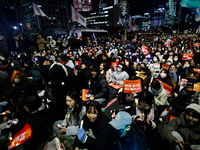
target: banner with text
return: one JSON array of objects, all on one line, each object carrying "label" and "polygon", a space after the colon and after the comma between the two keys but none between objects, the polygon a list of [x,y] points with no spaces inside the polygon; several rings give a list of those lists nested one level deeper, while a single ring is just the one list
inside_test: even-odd
[{"label": "banner with text", "polygon": [[84,26],[85,28],[86,26],[86,20],[82,15],[77,12],[79,11],[76,11],[73,7],[72,5],[71,8],[72,20],[77,22]]},{"label": "banner with text", "polygon": [[141,80],[139,79],[137,80],[124,80],[124,85],[123,83],[124,87],[124,93],[131,93],[132,92],[137,93],[142,92]]},{"label": "banner with text", "polygon": [[111,69],[117,69],[117,67],[119,63],[120,62],[110,62]]},{"label": "banner with text", "polygon": [[183,53],[182,60],[192,60],[194,56],[194,54],[188,53]]},{"label": "banner with text", "polygon": [[162,63],[162,69],[164,69],[168,70],[170,65],[168,65],[164,63]]},{"label": "banner with text", "polygon": [[157,79],[162,85],[165,90],[166,90],[168,98],[170,96],[173,89],[173,87],[162,81],[158,79]]},{"label": "banner with text", "polygon": [[10,147],[9,145],[8,150],[9,150],[16,147],[20,145],[26,141],[31,138],[32,134],[32,130],[31,126],[27,123],[26,124],[22,130],[14,136],[14,138],[11,142]]}]

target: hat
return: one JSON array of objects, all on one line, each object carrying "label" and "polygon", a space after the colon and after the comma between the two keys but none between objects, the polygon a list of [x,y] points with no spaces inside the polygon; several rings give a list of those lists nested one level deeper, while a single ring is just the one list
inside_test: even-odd
[{"label": "hat", "polygon": [[121,129],[125,128],[126,125],[130,125],[132,122],[132,118],[130,114],[124,111],[119,111],[121,112],[118,112],[115,118],[111,121],[108,123],[110,124],[116,129],[118,130]]},{"label": "hat", "polygon": [[190,109],[194,110],[200,114],[200,105],[193,103],[189,105],[188,105],[185,110]]},{"label": "hat", "polygon": [[123,68],[122,64],[118,64],[118,67],[122,68],[123,70]]}]

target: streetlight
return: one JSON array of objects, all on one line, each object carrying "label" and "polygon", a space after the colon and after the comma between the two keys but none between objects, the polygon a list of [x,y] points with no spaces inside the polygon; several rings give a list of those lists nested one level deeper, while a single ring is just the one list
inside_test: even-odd
[{"label": "streetlight", "polygon": [[22,26],[22,23],[20,23],[20,26]]},{"label": "streetlight", "polygon": [[12,27],[16,30],[18,28],[15,26]]}]

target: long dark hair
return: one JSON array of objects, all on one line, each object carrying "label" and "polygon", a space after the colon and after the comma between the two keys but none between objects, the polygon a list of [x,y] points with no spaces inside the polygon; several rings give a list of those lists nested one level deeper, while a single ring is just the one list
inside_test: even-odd
[{"label": "long dark hair", "polygon": [[78,120],[79,120],[79,115],[82,109],[83,105],[82,101],[76,91],[72,90],[68,92],[66,96],[67,97],[68,95],[71,99],[75,100],[75,106],[73,111],[72,112],[73,116]]}]

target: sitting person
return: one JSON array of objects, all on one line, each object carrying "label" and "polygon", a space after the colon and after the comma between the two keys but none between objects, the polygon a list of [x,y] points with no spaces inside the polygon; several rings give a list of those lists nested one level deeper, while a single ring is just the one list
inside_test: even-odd
[{"label": "sitting person", "polygon": [[180,117],[173,119],[169,124],[165,125],[163,132],[163,135],[166,140],[171,144],[171,146],[175,148],[175,150],[187,149],[191,149],[198,150],[200,149],[200,105],[196,104],[191,104],[187,106],[185,110],[180,116]]},{"label": "sitting person", "polygon": [[91,94],[92,96],[90,98],[91,101],[97,101],[101,104],[105,104],[108,98],[108,81],[107,83],[105,75],[101,74],[100,71],[99,67],[98,67],[95,65],[93,65],[91,69],[91,75],[90,84],[91,82],[90,88],[88,92],[88,94]]},{"label": "sitting person", "polygon": [[22,144],[17,147],[17,149],[20,148],[24,150],[35,150],[40,146],[47,140],[50,135],[50,133],[48,129],[49,126],[50,128],[50,118],[49,118],[47,109],[46,109],[44,104],[43,104],[41,99],[37,96],[33,95],[34,96],[29,96],[25,98],[25,100],[22,105],[26,112],[25,113],[19,112],[14,114],[13,119],[13,120],[17,120],[19,122],[15,125],[13,125],[10,129],[13,135],[14,135],[21,131],[22,129],[26,124],[27,123],[31,126],[32,130],[32,135],[30,139],[26,141]]},{"label": "sitting person", "polygon": [[139,128],[136,124],[132,123],[132,118],[130,114],[124,111],[119,111],[121,112],[118,112],[115,118],[111,121],[109,123],[107,126],[109,137],[110,135],[110,140],[112,144],[112,149],[115,150],[137,150],[147,150],[146,140],[144,132]]},{"label": "sitting person", "polygon": [[[106,144],[108,140],[107,133],[107,131],[105,127],[108,123],[109,121],[108,117],[101,112],[101,106],[98,102],[94,101],[91,101],[87,107],[86,114],[83,118],[83,128],[80,128],[79,127],[77,137],[78,135],[78,139],[75,143],[75,150],[82,147],[82,148],[86,148],[89,150],[103,150],[107,148],[107,144]],[[86,130],[89,133],[87,134],[86,135]]]},{"label": "sitting person", "polygon": [[172,105],[175,110],[176,110],[177,114],[178,117],[185,109],[189,104],[194,103],[199,104],[200,106],[200,100],[199,102],[200,94],[199,92],[197,92],[193,91],[194,84],[192,81],[191,83],[189,79],[187,80],[189,80],[186,87],[182,89],[180,93],[179,93],[177,98],[173,101]]},{"label": "sitting person", "polygon": [[[74,139],[75,140],[77,134],[77,130],[81,120],[85,114],[86,113],[86,109],[82,104],[82,103],[81,99],[80,99],[78,94],[74,91],[70,91],[67,93],[66,100],[67,108],[67,112],[64,120],[60,120],[56,121],[53,128],[54,134],[55,135],[60,138],[60,139],[64,144],[66,148],[68,148],[65,141],[62,141],[63,139],[68,140]],[[73,147],[73,144],[70,144],[71,148]]]}]

